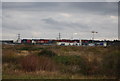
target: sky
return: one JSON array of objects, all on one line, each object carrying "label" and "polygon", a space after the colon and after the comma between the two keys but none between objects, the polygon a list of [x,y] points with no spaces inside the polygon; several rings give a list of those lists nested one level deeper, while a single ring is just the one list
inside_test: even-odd
[{"label": "sky", "polygon": [[2,6],[0,1],[0,39],[2,39]]},{"label": "sky", "polygon": [[118,2],[120,0],[0,0],[3,2]]},{"label": "sky", "polygon": [[99,39],[102,40],[106,39],[107,40],[111,40],[118,39],[118,6],[117,2],[7,2],[7,0],[4,2],[2,4],[2,39],[12,39],[16,40],[17,38],[17,34],[21,34],[21,38],[47,38],[54,39],[58,38],[59,33],[61,33],[61,38],[74,39],[90,39],[92,38],[92,34],[91,31],[94,31],[99,32],[95,34],[95,39]]}]

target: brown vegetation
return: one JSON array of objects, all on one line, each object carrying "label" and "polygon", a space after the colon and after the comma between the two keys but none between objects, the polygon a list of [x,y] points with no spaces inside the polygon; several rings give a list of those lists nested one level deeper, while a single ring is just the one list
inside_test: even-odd
[{"label": "brown vegetation", "polygon": [[21,60],[21,65],[23,70],[24,68],[24,70],[29,72],[34,71],[44,70],[49,71],[56,71],[57,70],[57,66],[56,66],[55,62],[53,62],[50,58],[41,56],[40,57],[33,55],[29,55],[25,57]]},{"label": "brown vegetation", "polygon": [[[81,76],[88,77],[92,76],[94,78],[98,77],[105,78],[112,78],[119,77],[120,72],[119,68],[120,68],[119,64],[120,58],[120,54],[119,47],[106,47],[108,48],[100,47],[84,47],[78,46],[80,47],[74,46],[50,46],[32,45],[4,45],[2,46],[3,62],[3,78],[10,78],[12,74],[13,75],[17,75],[16,74],[23,78],[29,78],[26,76],[41,78],[51,78],[73,78],[71,79],[81,78]],[[15,78],[19,78],[17,77],[12,77]]]}]

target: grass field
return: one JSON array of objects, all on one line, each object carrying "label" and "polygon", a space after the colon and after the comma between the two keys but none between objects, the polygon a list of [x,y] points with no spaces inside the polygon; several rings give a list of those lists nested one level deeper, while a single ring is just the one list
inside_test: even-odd
[{"label": "grass field", "polygon": [[90,47],[72,46],[51,46],[33,45],[3,45],[2,48],[2,55],[3,61],[2,59],[3,76],[2,74],[3,79],[112,79],[119,78],[120,74],[120,69],[119,71],[120,65],[120,47],[112,47],[114,46],[103,48],[105,47]]}]

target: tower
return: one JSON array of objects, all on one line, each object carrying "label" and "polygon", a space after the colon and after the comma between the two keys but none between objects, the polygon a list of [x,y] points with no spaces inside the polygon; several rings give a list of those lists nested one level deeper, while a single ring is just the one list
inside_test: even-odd
[{"label": "tower", "polygon": [[18,33],[17,43],[21,43],[20,33],[19,35]]},{"label": "tower", "polygon": [[99,32],[93,31],[90,32],[93,34],[92,40],[94,41],[94,34]]},{"label": "tower", "polygon": [[59,33],[59,41],[61,38],[61,33]]}]

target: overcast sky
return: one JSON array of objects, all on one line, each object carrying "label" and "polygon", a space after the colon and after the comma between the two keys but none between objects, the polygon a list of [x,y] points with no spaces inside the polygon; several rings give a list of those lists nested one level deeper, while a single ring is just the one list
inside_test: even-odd
[{"label": "overcast sky", "polygon": [[120,0],[2,0],[2,2],[118,2]]},{"label": "overcast sky", "polygon": [[3,36],[2,34],[3,39],[15,39],[17,38],[17,34],[20,33],[21,34],[21,38],[57,38],[59,32],[61,33],[61,37],[64,38],[74,38],[87,39],[91,39],[92,37],[91,31],[93,30],[98,32],[99,33],[95,34],[95,39],[117,39],[118,37],[118,4],[115,2],[70,2],[3,2],[2,7],[2,32]]}]

